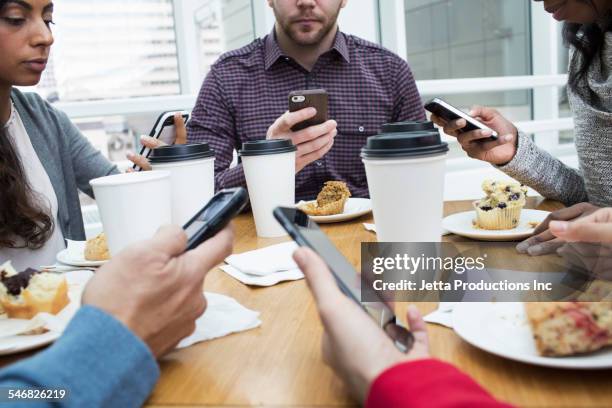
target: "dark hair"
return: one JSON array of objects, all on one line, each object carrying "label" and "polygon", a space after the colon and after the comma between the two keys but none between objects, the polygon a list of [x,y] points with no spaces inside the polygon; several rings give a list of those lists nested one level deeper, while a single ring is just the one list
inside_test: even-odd
[{"label": "dark hair", "polygon": [[41,248],[48,239],[53,231],[54,225],[54,218],[34,202],[36,197],[27,180],[24,169],[12,142],[5,131],[0,126],[0,184],[1,188],[0,199],[0,248],[25,248],[36,249]]},{"label": "dark hair", "polygon": [[[565,23],[563,27],[563,38],[566,46],[572,46],[580,56],[581,60],[577,70],[571,72],[567,82],[572,89],[576,89],[585,77],[594,59],[602,48],[606,32],[612,31],[612,15],[609,11],[605,14],[601,14],[598,22],[591,23],[587,24]],[[588,3],[599,13],[593,0],[580,0],[583,2]],[[575,54],[574,58],[579,56]]]}]

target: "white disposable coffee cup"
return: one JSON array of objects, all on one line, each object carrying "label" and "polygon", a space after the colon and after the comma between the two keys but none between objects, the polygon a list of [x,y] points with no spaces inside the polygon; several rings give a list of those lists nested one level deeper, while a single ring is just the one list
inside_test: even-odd
[{"label": "white disposable coffee cup", "polygon": [[192,144],[165,146],[153,150],[150,159],[153,170],[170,171],[170,177],[172,196],[172,223],[183,227],[198,211],[202,209],[213,196],[215,187],[214,172],[214,153],[206,143]]},{"label": "white disposable coffee cup", "polygon": [[440,135],[431,122],[404,122],[384,125],[379,135],[368,138],[367,144],[362,150],[361,156],[365,167],[378,241],[383,242],[441,242],[443,210],[443,198],[445,175],[445,161],[449,146],[442,142]]},{"label": "white disposable coffee cup", "polygon": [[167,225],[171,223],[171,200],[170,173],[165,171],[147,171],[121,174],[94,179],[90,181],[97,203],[111,256],[116,255],[127,246],[136,242],[151,238],[162,225]]},{"label": "white disposable coffee cup", "polygon": [[257,235],[264,238],[278,237],[286,235],[285,231],[273,216],[273,210],[278,206],[295,206],[295,173],[296,149],[291,140],[281,139],[272,140],[263,140],[243,143],[240,153],[256,227]]}]

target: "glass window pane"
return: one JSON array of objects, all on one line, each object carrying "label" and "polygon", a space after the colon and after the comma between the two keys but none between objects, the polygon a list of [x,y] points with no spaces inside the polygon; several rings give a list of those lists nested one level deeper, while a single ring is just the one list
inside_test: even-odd
[{"label": "glass window pane", "polygon": [[[531,57],[529,0],[404,0],[406,29],[407,58],[417,80],[488,77],[527,75],[531,73]],[[444,98],[463,109],[469,108],[473,103],[496,107],[510,119],[514,121],[531,119],[531,90],[503,92],[478,92],[461,95],[451,95]]]},{"label": "glass window pane", "polygon": [[62,0],[55,3],[54,19],[57,24],[53,28],[55,39],[50,62],[43,78],[37,89],[41,94],[51,100],[75,101],[179,94],[180,90],[172,0]]},{"label": "glass window pane", "polygon": [[200,63],[200,71],[203,76],[209,71],[210,67],[222,53],[241,47],[253,41],[255,37],[253,22],[252,0],[197,0],[198,7],[195,13],[195,19],[198,35]]}]

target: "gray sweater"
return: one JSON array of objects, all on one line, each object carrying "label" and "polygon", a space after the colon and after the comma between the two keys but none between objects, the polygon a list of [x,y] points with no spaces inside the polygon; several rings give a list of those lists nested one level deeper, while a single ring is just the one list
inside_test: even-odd
[{"label": "gray sweater", "polygon": [[78,189],[93,197],[93,193],[88,181],[92,179],[119,172],[117,168],[111,163],[96,149],[86,139],[63,112],[57,110],[37,95],[32,93],[25,94],[13,88],[11,98],[19,114],[33,146],[52,184],[58,200],[58,222],[65,238],[76,240],[83,240],[85,235],[78,195]]},{"label": "gray sweater", "polygon": [[[527,135],[519,134],[518,149],[516,155],[511,162],[499,168],[510,176],[531,187],[547,198],[558,200],[568,205],[587,201],[600,206],[612,206],[612,78],[610,70],[612,69],[612,33],[606,33],[604,46],[599,56],[595,58],[589,70],[586,83],[576,91],[568,89],[569,100],[575,123],[575,142],[579,163],[579,171],[571,168],[541,149]],[[573,72],[578,66],[581,56],[576,52],[572,52],[569,70]]]}]

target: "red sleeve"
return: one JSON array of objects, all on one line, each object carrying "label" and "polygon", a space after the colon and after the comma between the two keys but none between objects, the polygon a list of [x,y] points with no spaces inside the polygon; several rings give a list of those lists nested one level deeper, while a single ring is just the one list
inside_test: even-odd
[{"label": "red sleeve", "polygon": [[466,408],[477,407],[481,408],[504,407],[510,406],[497,401],[473,380],[451,365],[435,359],[424,359],[401,364],[391,367],[378,376],[371,387],[366,402],[366,407],[370,408],[389,407],[407,407]]}]

